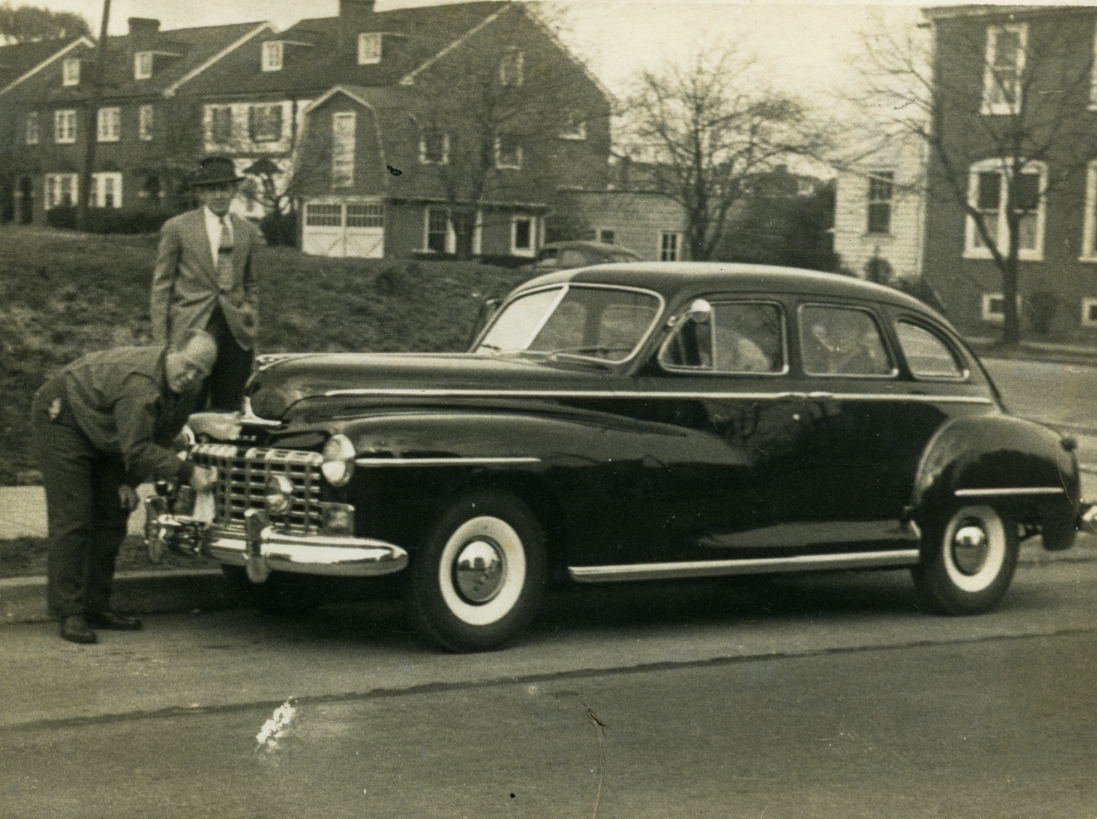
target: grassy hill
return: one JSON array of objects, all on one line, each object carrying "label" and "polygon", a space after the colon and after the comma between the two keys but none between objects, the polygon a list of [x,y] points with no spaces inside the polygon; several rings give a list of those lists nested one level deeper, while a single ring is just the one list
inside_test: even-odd
[{"label": "grassy hill", "polygon": [[[157,242],[157,236],[100,236],[29,227],[0,226],[0,485],[37,483],[39,478],[31,451],[27,418],[32,394],[52,371],[87,352],[113,346],[149,343],[148,295]],[[287,248],[263,247],[257,257],[261,286],[260,352],[303,351],[457,351],[467,344],[482,298],[502,295],[525,276],[520,272],[471,263],[414,261],[330,259],[306,256]]]}]

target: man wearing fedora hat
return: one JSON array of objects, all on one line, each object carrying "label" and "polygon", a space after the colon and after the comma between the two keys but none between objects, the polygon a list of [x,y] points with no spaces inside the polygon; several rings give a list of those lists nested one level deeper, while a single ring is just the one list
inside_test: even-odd
[{"label": "man wearing fedora hat", "polygon": [[258,325],[258,287],[253,255],[261,234],[248,220],[229,214],[229,206],[242,177],[237,176],[231,157],[214,155],[203,158],[191,184],[202,206],[169,220],[163,226],[152,280],[150,312],[153,339],[161,343],[175,343],[193,329],[207,330],[217,341],[219,354],[207,384],[210,409],[239,410],[244,386],[251,370]]}]

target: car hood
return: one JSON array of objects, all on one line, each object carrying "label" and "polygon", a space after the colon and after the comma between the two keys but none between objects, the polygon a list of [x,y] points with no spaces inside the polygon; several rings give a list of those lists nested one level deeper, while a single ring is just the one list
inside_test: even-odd
[{"label": "car hood", "polygon": [[327,399],[338,403],[351,398],[439,399],[469,397],[525,397],[532,393],[591,389],[596,385],[606,388],[606,379],[616,380],[616,376],[594,363],[551,363],[541,360],[469,354],[309,354],[277,357],[270,363],[261,364],[249,383],[248,392],[252,414],[264,419],[283,420],[291,409],[310,399]]}]

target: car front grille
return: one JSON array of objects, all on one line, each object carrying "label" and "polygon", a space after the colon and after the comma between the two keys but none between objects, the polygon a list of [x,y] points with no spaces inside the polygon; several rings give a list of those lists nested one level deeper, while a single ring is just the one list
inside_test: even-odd
[{"label": "car front grille", "polygon": [[321,479],[320,467],[324,458],[318,453],[257,447],[247,448],[224,444],[197,444],[192,451],[193,460],[199,466],[216,468],[218,473],[215,491],[215,524],[230,529],[243,531],[245,514],[248,509],[263,509],[267,481],[274,476],[285,476],[293,485],[292,504],[286,513],[271,516],[271,521],[288,534],[308,535],[318,532],[321,524],[319,499]]}]

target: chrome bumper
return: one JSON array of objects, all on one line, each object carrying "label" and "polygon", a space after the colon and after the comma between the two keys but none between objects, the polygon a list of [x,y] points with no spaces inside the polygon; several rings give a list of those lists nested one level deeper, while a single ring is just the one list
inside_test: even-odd
[{"label": "chrome bumper", "polygon": [[245,566],[249,580],[256,583],[264,583],[272,571],[347,577],[367,577],[394,573],[406,568],[409,554],[401,547],[379,540],[332,534],[293,535],[282,532],[272,525],[264,511],[254,509],[246,511],[244,532],[229,530],[188,516],[172,514],[164,497],[152,496],[145,499],[145,541],[151,561],[158,564],[167,551],[189,556],[204,556],[225,564]]}]

